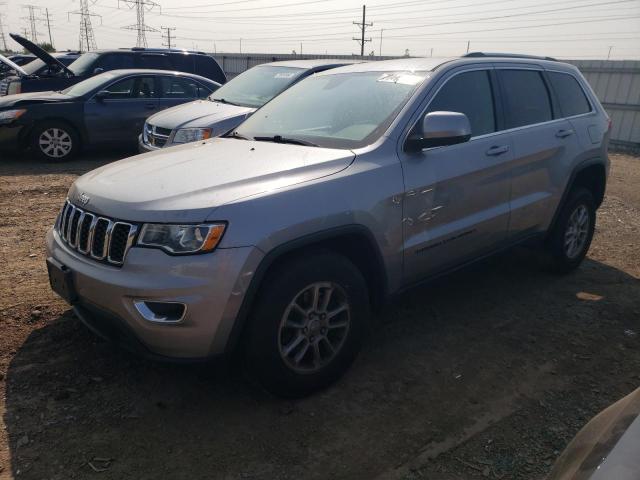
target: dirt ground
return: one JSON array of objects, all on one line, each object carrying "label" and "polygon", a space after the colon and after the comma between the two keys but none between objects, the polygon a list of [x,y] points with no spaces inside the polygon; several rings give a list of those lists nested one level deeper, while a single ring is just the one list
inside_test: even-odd
[{"label": "dirt ground", "polygon": [[114,348],[90,334],[48,287],[42,238],[60,209],[68,187],[77,176],[113,158],[85,159],[57,166],[18,159],[0,159],[0,479],[20,478],[31,479],[385,479],[542,479],[568,441],[594,413],[640,386],[640,158],[612,154],[612,170],[605,203],[599,212],[597,233],[587,261],[573,274],[559,278],[541,270],[535,254],[523,248],[491,259],[402,296],[377,313],[372,333],[361,356],[347,375],[330,390],[295,403],[274,398],[246,382],[238,369],[228,365],[170,366],[148,362]]}]

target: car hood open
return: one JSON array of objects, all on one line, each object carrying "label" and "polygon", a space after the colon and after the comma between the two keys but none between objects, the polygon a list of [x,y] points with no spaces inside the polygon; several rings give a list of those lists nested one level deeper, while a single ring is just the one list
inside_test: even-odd
[{"label": "car hood open", "polygon": [[[56,65],[60,67],[66,73],[71,76],[75,76],[75,74],[65,65],[53,56],[48,53],[40,47],[27,39],[11,32],[10,37],[26,49],[35,55],[48,65]],[[23,74],[26,75],[26,72]]]},{"label": "car hood open", "polygon": [[269,192],[337,173],[350,165],[356,156],[352,151],[222,138],[216,138],[208,141],[193,143],[128,158],[97,169],[82,176],[74,183],[69,192],[69,200],[91,212],[133,222],[201,222],[206,220],[216,207],[244,198]]},{"label": "car hood open", "polygon": [[242,120],[255,111],[254,108],[232,105],[206,100],[198,100],[173,107],[160,112],[154,115],[147,120],[149,124],[172,130],[182,128],[215,128],[216,124],[234,118]]},{"label": "car hood open", "polygon": [[26,76],[28,75],[26,71],[22,68],[6,57],[0,54],[0,62],[1,62],[9,67],[10,69],[15,71],[18,75],[22,76]]}]

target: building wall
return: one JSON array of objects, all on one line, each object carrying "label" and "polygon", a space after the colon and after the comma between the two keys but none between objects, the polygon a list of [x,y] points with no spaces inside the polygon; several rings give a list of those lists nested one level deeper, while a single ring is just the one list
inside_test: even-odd
[{"label": "building wall", "polygon": [[[611,144],[614,148],[636,151],[640,151],[640,61],[600,60],[564,60],[570,63],[576,65],[582,72],[592,87],[613,121]],[[359,59],[359,56],[341,55],[250,54],[230,54],[213,54],[230,79],[256,65],[270,62],[288,60],[332,58],[347,59]],[[364,57],[368,60],[392,59],[398,57]]]}]

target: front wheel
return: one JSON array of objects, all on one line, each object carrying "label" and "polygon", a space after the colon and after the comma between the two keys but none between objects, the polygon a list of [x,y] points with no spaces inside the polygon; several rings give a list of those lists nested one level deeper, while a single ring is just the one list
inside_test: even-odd
[{"label": "front wheel", "polygon": [[31,134],[30,147],[34,154],[40,159],[51,162],[60,162],[69,160],[75,156],[79,150],[80,146],[79,136],[73,127],[61,122],[49,121],[35,126]]},{"label": "front wheel", "polygon": [[320,252],[310,256],[293,258],[275,269],[265,280],[264,285],[250,319],[245,347],[247,363],[250,371],[266,389],[277,395],[288,397],[301,397],[328,386],[340,377],[348,368],[355,358],[361,346],[369,316],[369,301],[366,283],[359,270],[346,257],[328,252]]},{"label": "front wheel", "polygon": [[578,267],[585,257],[588,251],[595,231],[596,211],[595,202],[590,190],[580,187],[571,191],[568,199],[560,212],[556,223],[547,241],[547,249],[551,257],[553,270],[560,273],[566,273]]}]

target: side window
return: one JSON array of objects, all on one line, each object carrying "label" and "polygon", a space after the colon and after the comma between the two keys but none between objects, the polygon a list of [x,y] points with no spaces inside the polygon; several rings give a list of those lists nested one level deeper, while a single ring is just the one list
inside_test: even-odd
[{"label": "side window", "polygon": [[194,72],[194,64],[193,55],[180,53],[170,53],[170,59],[172,66],[172,70],[183,72],[192,73]]},{"label": "side window", "polygon": [[105,54],[100,57],[95,64],[95,68],[101,68],[105,71],[108,71],[118,69],[125,69],[134,68],[134,63],[132,55],[122,54]]},{"label": "side window", "polygon": [[447,111],[463,113],[467,116],[471,125],[472,136],[477,136],[497,131],[492,90],[488,71],[482,70],[462,73],[454,76],[446,82],[429,105],[427,113],[435,111]]},{"label": "side window", "polygon": [[556,72],[547,72],[548,77],[557,99],[563,116],[566,117],[587,113],[591,111],[591,106],[582,88],[576,79],[572,75]]},{"label": "side window", "polygon": [[107,99],[125,99],[129,100],[134,99],[143,99],[156,97],[153,77],[136,77],[132,78],[129,78],[116,82],[104,89],[108,94]]},{"label": "side window", "polygon": [[173,77],[161,77],[162,98],[183,99],[181,98],[191,99],[204,98],[210,94],[211,92],[195,81],[187,78]]},{"label": "side window", "polygon": [[498,70],[506,101],[506,128],[514,128],[549,121],[553,118],[549,93],[542,77],[541,72],[533,70]]},{"label": "side window", "polygon": [[169,59],[165,54],[142,54],[140,58],[141,68],[149,69],[153,69],[172,70],[173,68]]}]

